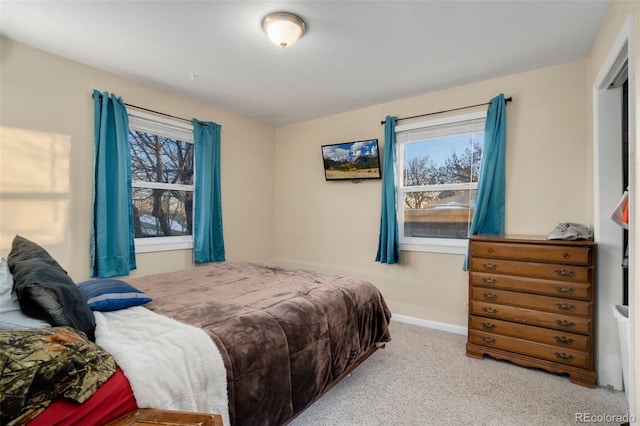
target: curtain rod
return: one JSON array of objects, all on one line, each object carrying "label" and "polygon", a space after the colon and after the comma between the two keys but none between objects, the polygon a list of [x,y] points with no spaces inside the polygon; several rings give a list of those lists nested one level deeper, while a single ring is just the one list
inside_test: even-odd
[{"label": "curtain rod", "polygon": [[[434,112],[407,117],[397,118],[396,121],[411,119],[416,118],[432,115],[455,111],[477,107],[491,104],[491,102],[488,102],[479,104],[472,105],[451,109]],[[509,98],[505,98],[505,103],[512,101],[512,97],[507,97]],[[380,125],[384,125],[386,121],[382,120]]]},{"label": "curtain rod", "polygon": [[[130,107],[157,114],[168,117],[188,122],[188,123],[192,123],[193,121],[191,120],[176,116],[161,112],[138,106],[126,103],[124,103],[124,105]],[[100,98],[104,97],[100,93],[99,98]]]},{"label": "curtain rod", "polygon": [[160,112],[146,108],[126,103],[125,104],[126,106],[134,108],[153,113],[172,118],[180,120],[187,122],[191,124],[194,122],[191,120],[176,116],[165,113]]}]

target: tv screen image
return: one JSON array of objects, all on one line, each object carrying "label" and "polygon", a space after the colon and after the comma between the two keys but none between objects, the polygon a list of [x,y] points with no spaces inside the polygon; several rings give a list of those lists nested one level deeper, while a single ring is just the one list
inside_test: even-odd
[{"label": "tv screen image", "polygon": [[360,141],[348,142],[321,146],[324,165],[325,177],[326,180],[348,180],[377,179],[381,178],[380,160],[377,139],[369,139]]}]

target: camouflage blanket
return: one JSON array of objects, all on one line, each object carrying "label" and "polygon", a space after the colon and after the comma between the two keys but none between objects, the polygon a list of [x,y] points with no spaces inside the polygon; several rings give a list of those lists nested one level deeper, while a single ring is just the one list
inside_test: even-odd
[{"label": "camouflage blanket", "polygon": [[87,339],[83,333],[69,327],[53,327],[40,329],[0,331],[0,424],[7,425],[24,424],[33,419],[55,400],[61,398],[67,398],[81,403],[85,401],[110,377],[115,373],[116,365],[112,356],[102,348]]}]

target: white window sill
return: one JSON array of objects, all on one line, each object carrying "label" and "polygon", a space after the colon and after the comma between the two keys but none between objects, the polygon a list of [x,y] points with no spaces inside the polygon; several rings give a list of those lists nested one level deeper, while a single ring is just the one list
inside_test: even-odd
[{"label": "white window sill", "polygon": [[439,239],[435,238],[429,239],[420,239],[418,241],[408,241],[400,242],[400,250],[403,251],[431,252],[432,253],[460,254],[464,255],[467,254],[468,246],[468,239]]},{"label": "white window sill", "polygon": [[135,253],[143,253],[178,250],[191,249],[193,248],[193,240],[191,236],[185,236],[183,237],[165,237],[143,238],[139,238],[135,239]]}]

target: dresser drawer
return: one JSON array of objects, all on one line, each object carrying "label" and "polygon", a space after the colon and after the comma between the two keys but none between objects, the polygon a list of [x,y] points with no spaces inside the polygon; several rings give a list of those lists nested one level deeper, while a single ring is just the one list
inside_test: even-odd
[{"label": "dresser drawer", "polygon": [[544,359],[551,361],[583,368],[590,368],[592,363],[589,353],[585,352],[532,342],[520,339],[472,330],[469,333],[469,342],[475,344],[509,351]]},{"label": "dresser drawer", "polygon": [[475,301],[485,302],[503,305],[507,305],[555,313],[560,313],[566,315],[591,316],[591,302],[566,299],[508,291],[496,290],[479,287],[471,287],[471,299]]},{"label": "dresser drawer", "polygon": [[528,293],[571,298],[591,300],[592,284],[583,282],[567,282],[552,280],[544,280],[540,279],[478,272],[470,272],[470,285],[491,288],[516,291]]},{"label": "dresser drawer", "polygon": [[523,262],[517,262],[505,260],[478,258],[472,258],[470,264],[470,270],[474,272],[480,272],[507,275],[565,281],[576,282],[590,282],[592,277],[592,268],[584,266],[568,265],[559,265],[539,263]]},{"label": "dresser drawer", "polygon": [[583,334],[591,334],[592,330],[592,321],[590,318],[551,313],[517,307],[477,301],[470,301],[470,314],[520,323],[524,324],[535,325],[553,329]]},{"label": "dresser drawer", "polygon": [[473,257],[478,257],[498,259],[509,259],[523,261],[564,264],[581,265],[590,265],[592,256],[592,247],[558,246],[553,246],[542,244],[535,245],[529,244],[510,243],[484,242],[472,241],[470,247],[470,252]]},{"label": "dresser drawer", "polygon": [[535,342],[546,344],[579,351],[589,351],[591,347],[591,338],[588,336],[556,330],[554,330],[488,318],[476,316],[469,317],[469,329],[480,331],[516,338],[521,338]]}]

